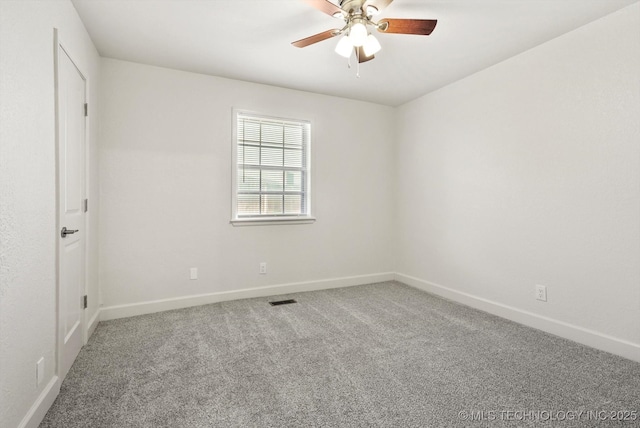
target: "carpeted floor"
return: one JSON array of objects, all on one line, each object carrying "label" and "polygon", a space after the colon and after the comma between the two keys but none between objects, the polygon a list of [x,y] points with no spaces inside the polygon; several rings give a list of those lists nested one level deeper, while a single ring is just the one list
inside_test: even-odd
[{"label": "carpeted floor", "polygon": [[[74,364],[41,427],[427,427],[542,426],[551,427],[640,426],[640,364],[593,349],[424,293],[399,283],[389,282],[346,288],[221,303],[100,323]],[[270,307],[267,301],[296,298],[297,304]]]}]

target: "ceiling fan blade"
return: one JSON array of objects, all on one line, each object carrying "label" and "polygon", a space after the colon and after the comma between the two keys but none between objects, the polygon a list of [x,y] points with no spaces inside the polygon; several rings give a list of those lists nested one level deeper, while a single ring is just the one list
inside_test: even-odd
[{"label": "ceiling fan blade", "polygon": [[342,9],[333,3],[332,3],[327,0],[303,0],[308,4],[313,7],[327,14],[332,16],[338,13],[342,13]]},{"label": "ceiling fan blade", "polygon": [[366,6],[370,5],[373,6],[380,11],[388,6],[394,0],[368,0],[364,3],[363,8],[363,10],[366,10]]},{"label": "ceiling fan blade", "polygon": [[291,43],[292,45],[299,48],[305,47],[310,45],[333,37],[339,34],[340,30],[336,29],[332,29],[311,36]]},{"label": "ceiling fan blade", "polygon": [[364,48],[361,46],[356,48],[357,50],[358,63],[363,63],[371,60],[375,58],[375,56],[374,55],[368,56],[365,55]]},{"label": "ceiling fan blade", "polygon": [[437,20],[411,19],[385,19],[378,21],[378,31],[385,33],[405,34],[428,35],[433,31],[437,24]]}]

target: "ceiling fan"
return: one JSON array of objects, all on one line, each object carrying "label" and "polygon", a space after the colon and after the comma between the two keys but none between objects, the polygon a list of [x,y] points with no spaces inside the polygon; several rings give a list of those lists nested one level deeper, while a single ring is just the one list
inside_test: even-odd
[{"label": "ceiling fan", "polygon": [[359,64],[374,59],[374,54],[380,50],[381,46],[377,39],[370,32],[368,27],[373,27],[382,33],[425,35],[431,34],[437,24],[437,20],[417,19],[400,19],[386,18],[375,22],[371,19],[394,0],[340,0],[339,6],[327,0],[304,0],[309,5],[327,14],[345,20],[345,25],[340,29],[331,29],[294,42],[293,46],[301,48],[340,35],[344,35],[340,40],[335,49],[336,53],[349,59],[354,51]]}]

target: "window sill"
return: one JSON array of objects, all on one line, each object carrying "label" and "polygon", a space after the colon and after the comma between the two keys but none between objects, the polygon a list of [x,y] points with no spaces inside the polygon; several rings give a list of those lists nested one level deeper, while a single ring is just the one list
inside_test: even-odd
[{"label": "window sill", "polygon": [[248,226],[271,225],[280,225],[303,224],[311,224],[317,221],[315,217],[282,218],[279,217],[269,217],[265,218],[250,218],[234,219],[229,222],[234,226]]}]

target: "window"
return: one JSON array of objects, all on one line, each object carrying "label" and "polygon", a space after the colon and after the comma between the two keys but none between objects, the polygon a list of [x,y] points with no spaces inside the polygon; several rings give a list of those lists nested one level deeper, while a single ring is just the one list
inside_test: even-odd
[{"label": "window", "polygon": [[309,166],[310,138],[310,123],[306,121],[270,117],[235,110],[233,182],[233,224],[262,224],[266,222],[294,223],[314,221],[310,214],[310,170]]}]

